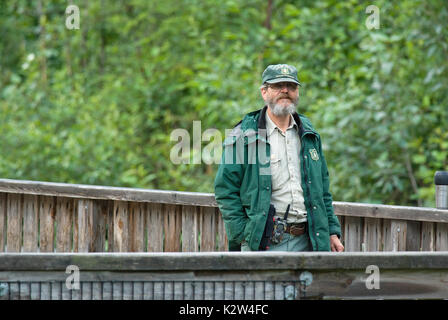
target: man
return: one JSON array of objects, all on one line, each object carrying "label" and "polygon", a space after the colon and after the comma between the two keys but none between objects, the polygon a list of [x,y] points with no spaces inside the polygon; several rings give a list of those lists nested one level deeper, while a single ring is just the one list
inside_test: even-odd
[{"label": "man", "polygon": [[[234,251],[278,250],[283,251],[343,251],[344,247],[340,241],[341,233],[340,223],[334,214],[331,194],[329,190],[329,176],[320,137],[307,118],[296,113],[299,97],[299,84],[296,67],[284,64],[268,66],[262,74],[261,94],[266,104],[264,108],[247,114],[234,128],[225,140],[222,160],[215,179],[215,197],[223,217],[229,242],[229,250]],[[276,237],[271,237],[269,247],[260,248],[271,206],[275,207],[275,220],[286,221],[285,232]]]}]

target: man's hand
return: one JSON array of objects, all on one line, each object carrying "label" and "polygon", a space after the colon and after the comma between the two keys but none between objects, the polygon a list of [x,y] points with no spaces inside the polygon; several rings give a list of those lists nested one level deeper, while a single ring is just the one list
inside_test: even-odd
[{"label": "man's hand", "polygon": [[339,239],[337,235],[331,235],[330,238],[330,243],[331,251],[334,252],[340,252],[344,251],[344,247]]}]

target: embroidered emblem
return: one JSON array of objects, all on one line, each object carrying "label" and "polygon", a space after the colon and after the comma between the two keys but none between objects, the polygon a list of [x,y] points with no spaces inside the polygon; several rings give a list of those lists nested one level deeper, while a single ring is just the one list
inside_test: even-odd
[{"label": "embroidered emblem", "polygon": [[286,75],[289,74],[289,69],[287,67],[283,67],[281,70],[281,73]]},{"label": "embroidered emblem", "polygon": [[316,149],[312,148],[314,149],[309,149],[309,150],[312,160],[317,161],[319,160],[319,157],[317,152]]}]

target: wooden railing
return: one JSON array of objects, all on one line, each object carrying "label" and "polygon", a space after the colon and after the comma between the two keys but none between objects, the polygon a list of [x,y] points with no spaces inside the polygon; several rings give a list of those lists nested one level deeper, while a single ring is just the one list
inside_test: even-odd
[{"label": "wooden railing", "polygon": [[[154,252],[227,251],[227,241],[224,226],[213,194],[68,184],[0,179],[0,252]],[[335,212],[341,222],[344,244],[347,251],[448,251],[448,210],[426,208],[380,205],[340,202],[334,202]]]},{"label": "wooden railing", "polygon": [[[345,252],[341,253],[319,252],[212,252],[180,253],[0,253],[0,300],[194,300],[273,300],[296,299],[448,299],[447,276],[448,252]],[[166,317],[171,312],[178,316],[179,309],[169,308],[163,312]]]}]

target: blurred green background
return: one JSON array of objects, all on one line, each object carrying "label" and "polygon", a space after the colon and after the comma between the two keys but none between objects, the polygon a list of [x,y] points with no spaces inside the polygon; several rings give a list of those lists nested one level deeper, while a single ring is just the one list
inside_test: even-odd
[{"label": "blurred green background", "polygon": [[[259,91],[261,73],[268,64],[289,63],[298,67],[301,82],[299,112],[308,116],[322,136],[331,178],[331,189],[335,201],[343,201],[426,206],[435,206],[433,180],[435,171],[448,169],[448,2],[414,0],[382,1],[192,0],[91,0],[50,1],[1,0],[0,6],[0,178],[206,192],[212,192],[217,164],[172,164],[169,153],[177,142],[169,140],[173,128],[185,128],[192,135],[193,121],[201,121],[201,131],[217,128],[223,135],[247,113],[263,106]],[[66,6],[76,4],[80,11],[80,29],[70,30],[66,28]],[[368,30],[366,22],[370,15],[365,10],[372,3],[380,9],[380,28]]]}]

